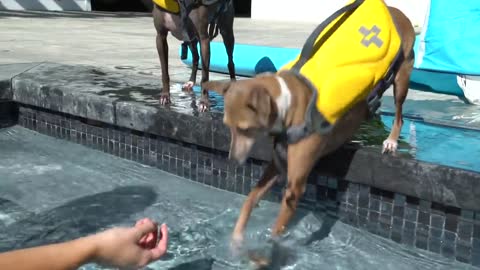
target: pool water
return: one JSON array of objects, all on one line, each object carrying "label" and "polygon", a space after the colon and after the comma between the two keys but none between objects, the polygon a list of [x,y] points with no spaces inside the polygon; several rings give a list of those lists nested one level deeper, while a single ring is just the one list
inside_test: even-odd
[{"label": "pool water", "polygon": [[[436,124],[427,123],[419,119],[415,119],[404,117],[404,124],[400,136],[398,150],[396,155],[403,156],[425,162],[437,164],[471,171],[480,172],[480,164],[478,160],[480,157],[480,130],[453,127]],[[353,141],[358,143],[365,147],[371,147],[380,153],[383,142],[388,136],[393,124],[394,117],[390,115],[382,115],[378,118],[364,123],[354,137]]]},{"label": "pool water", "polygon": [[[460,127],[456,127],[425,122],[420,116],[413,116],[405,113],[404,118],[404,124],[401,132],[398,153],[403,154],[415,159],[425,162],[438,164],[473,171],[480,172],[480,163],[476,160],[480,159],[480,130],[473,125],[471,129]],[[380,152],[383,142],[388,136],[392,127],[394,117],[392,112],[383,112],[378,118],[364,123],[360,131],[356,133],[355,139],[360,142],[364,146],[373,147]],[[190,107],[191,100],[184,94],[177,94],[181,91],[178,85],[172,88],[172,93],[176,94],[177,105],[176,109],[183,112],[180,108],[186,108]],[[212,111],[217,112],[223,112],[223,98],[215,92],[210,92],[210,101],[212,105]],[[200,96],[200,88],[195,86],[194,90],[197,96]],[[437,110],[434,114],[442,114],[442,111]],[[447,119],[444,114],[438,119]],[[384,103],[393,104],[393,100]]]},{"label": "pool water", "polygon": [[[132,225],[138,218],[149,217],[168,224],[170,231],[169,253],[160,260],[149,265],[146,269],[248,269],[244,261],[229,255],[228,240],[241,205],[245,197],[209,187],[165,173],[160,170],[122,159],[72,143],[49,137],[16,126],[0,130],[0,251],[4,251],[60,241],[65,241],[117,225]],[[286,244],[289,248],[287,264],[280,269],[426,269],[474,269],[468,265],[448,260],[436,254],[403,246],[326,217],[321,213],[299,211]],[[254,212],[247,233],[247,241],[252,248],[262,246],[268,234],[268,228],[277,215],[278,204],[263,201]],[[81,269],[101,269],[98,265],[88,264]]]}]

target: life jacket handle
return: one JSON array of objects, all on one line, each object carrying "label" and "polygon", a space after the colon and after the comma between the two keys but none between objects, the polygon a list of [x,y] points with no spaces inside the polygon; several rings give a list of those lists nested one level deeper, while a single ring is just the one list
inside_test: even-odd
[{"label": "life jacket handle", "polygon": [[[299,72],[302,67],[312,56],[326,40],[330,36],[335,32],[334,26],[318,43],[320,44],[314,44],[318,37],[329,24],[342,14],[349,12],[350,14],[346,15],[345,19],[342,19],[339,24],[336,25],[336,29],[344,22],[346,18],[352,14],[365,0],[355,0],[355,1],[341,8],[335,12],[320,24],[316,28],[310,35],[307,39],[303,47],[298,61],[292,66],[292,71],[299,73]],[[316,48],[313,47],[316,46]]]}]

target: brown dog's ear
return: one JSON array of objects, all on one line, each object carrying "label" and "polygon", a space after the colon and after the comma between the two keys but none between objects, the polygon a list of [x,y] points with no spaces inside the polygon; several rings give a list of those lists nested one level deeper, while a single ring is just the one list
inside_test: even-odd
[{"label": "brown dog's ear", "polygon": [[272,102],[271,97],[266,89],[262,86],[257,86],[252,89],[250,95],[249,102],[248,106],[256,113],[258,119],[262,126],[267,127],[269,123],[272,110],[271,109]]},{"label": "brown dog's ear", "polygon": [[202,83],[202,89],[211,90],[212,90],[222,95],[224,95],[226,91],[227,91],[231,84],[231,81],[229,80],[219,80],[217,81],[207,81]]}]

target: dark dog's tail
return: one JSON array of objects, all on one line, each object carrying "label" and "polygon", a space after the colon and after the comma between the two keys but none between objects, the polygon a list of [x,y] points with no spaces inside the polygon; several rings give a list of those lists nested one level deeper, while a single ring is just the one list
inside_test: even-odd
[{"label": "dark dog's tail", "polygon": [[208,30],[209,40],[211,41],[217,37],[219,32],[219,17],[220,17],[222,13],[227,11],[229,5],[232,5],[232,0],[217,0],[222,2],[221,3],[220,5],[217,9],[215,13],[209,23]]}]

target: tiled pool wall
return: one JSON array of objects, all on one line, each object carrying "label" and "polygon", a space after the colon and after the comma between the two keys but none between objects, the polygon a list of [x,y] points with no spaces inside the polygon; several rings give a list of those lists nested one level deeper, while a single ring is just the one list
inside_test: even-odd
[{"label": "tiled pool wall", "polygon": [[7,127],[13,125],[17,123],[18,115],[18,105],[15,103],[11,101],[5,100],[0,99],[0,128]]},{"label": "tiled pool wall", "polygon": [[[480,213],[447,206],[392,192],[386,191],[341,179],[321,175],[317,172],[312,172],[307,190],[302,201],[302,207],[329,214],[348,224],[365,229],[373,233],[407,245],[431,251],[476,266],[480,266]],[[81,144],[100,151],[155,167],[170,173],[213,187],[246,195],[259,178],[266,165],[263,161],[249,160],[245,166],[237,166],[227,161],[227,153],[166,138],[53,112],[33,107],[19,106],[18,121],[20,125],[43,134]],[[280,201],[283,188],[276,186],[268,196],[267,200]]]}]

